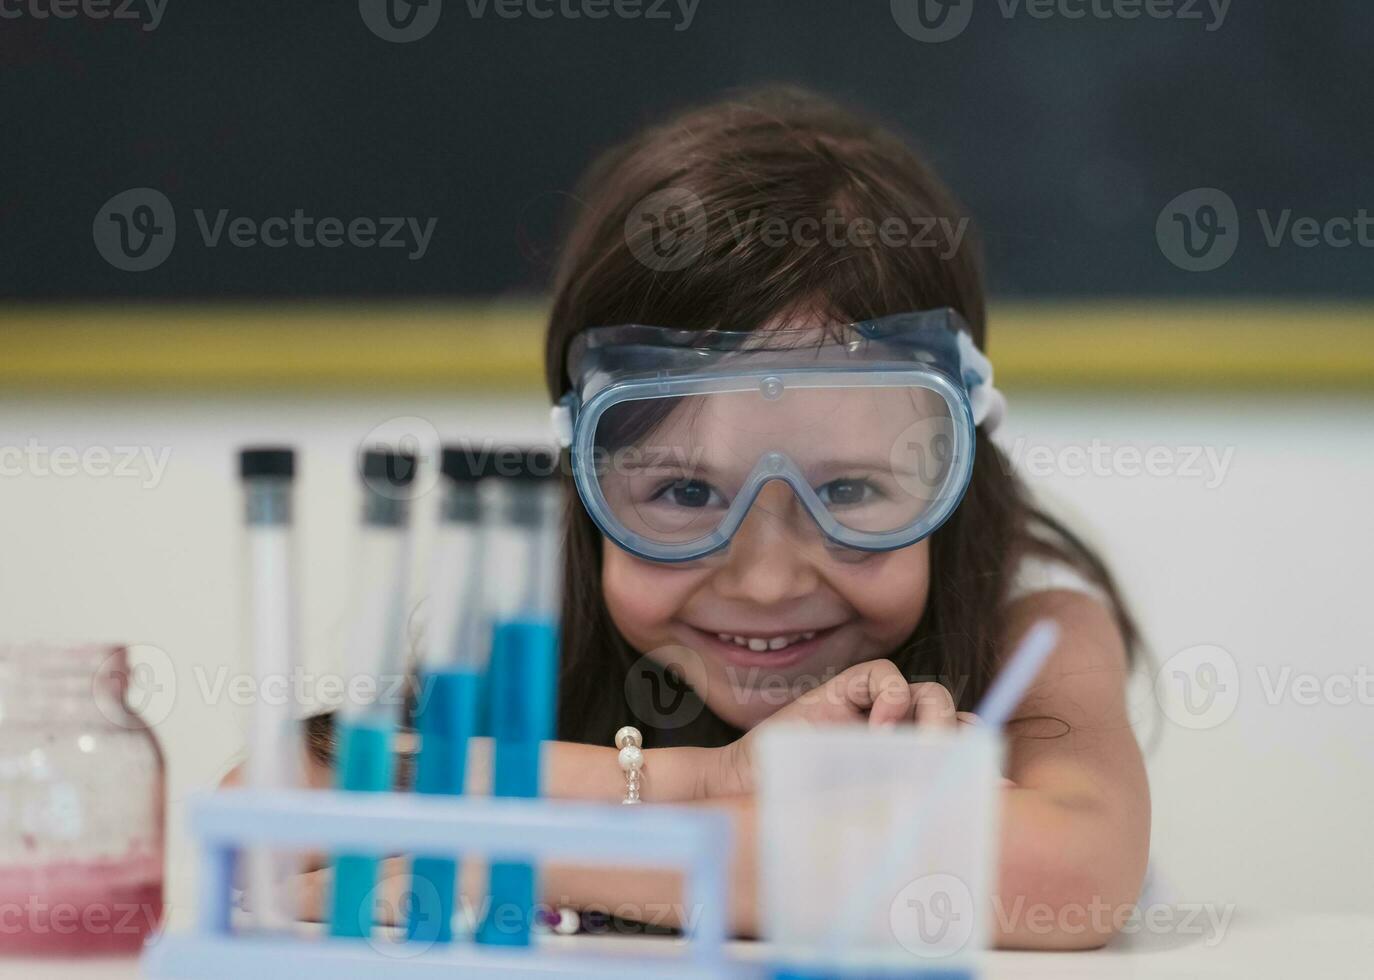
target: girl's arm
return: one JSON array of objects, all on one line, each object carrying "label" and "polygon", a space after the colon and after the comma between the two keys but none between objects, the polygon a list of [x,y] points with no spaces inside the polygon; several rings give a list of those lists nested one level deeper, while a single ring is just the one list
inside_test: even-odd
[{"label": "girl's arm", "polygon": [[[642,790],[644,803],[674,803],[723,809],[733,819],[735,848],[728,863],[731,929],[739,936],[757,935],[757,866],[750,734],[721,749],[681,747],[645,750]],[[954,701],[945,689],[932,683],[909,684],[890,661],[874,661],[853,667],[779,711],[770,721],[804,720],[816,724],[864,721],[872,726],[917,721],[936,725],[955,724]],[[680,928],[695,919],[694,910],[683,908],[681,875],[671,871],[545,864],[540,875],[545,903],[609,912],[622,919]],[[543,795],[552,798],[618,802],[626,790],[615,747],[550,741],[543,746]],[[301,917],[318,920],[324,906],[330,873],[324,855],[311,855],[308,872],[299,877]],[[478,737],[469,743],[466,792],[483,796],[491,784],[491,740]],[[407,875],[404,857],[385,861],[382,908],[400,909]],[[470,908],[480,908],[485,882],[465,872],[462,889]],[[328,769],[312,758],[309,770],[311,785],[323,787],[332,784]],[[237,772],[225,783],[237,781]]]},{"label": "girl's arm", "polygon": [[1060,625],[1061,641],[1008,730],[1008,774],[1014,786],[1005,790],[997,906],[999,945],[1016,948],[1071,949],[1100,947],[1133,910],[1145,873],[1149,847],[1150,801],[1143,759],[1130,723],[1125,696],[1129,667],[1121,635],[1105,606],[1080,592],[1052,591],[1028,595],[1010,607],[1005,649],[1009,649],[1037,619],[1052,618]]},{"label": "girl's arm", "polygon": [[[1008,773],[1014,785],[1005,790],[995,919],[998,945],[1017,948],[1067,949],[1100,947],[1119,926],[1137,899],[1148,853],[1149,800],[1142,758],[1129,723],[1124,697],[1128,664],[1118,629],[1104,606],[1078,593],[1048,592],[1029,595],[1012,606],[1004,649],[1010,649],[1032,623],[1047,616],[1059,622],[1061,642],[1010,728]],[[755,808],[747,737],[724,749],[671,748],[645,751],[644,800],[724,808],[735,821],[735,851],[730,862],[731,926],[738,935],[757,935]],[[545,902],[583,908],[598,907],[628,919],[678,927],[691,920],[692,910],[683,910],[680,877],[676,873],[551,865],[542,874]],[[821,722],[845,720],[862,711],[890,720],[915,717],[949,724],[953,701],[934,698],[933,686],[893,684],[894,665],[878,661],[851,669],[779,713]],[[626,789],[614,747],[548,742],[544,758],[544,791],[549,797],[617,801]],[[482,793],[489,784],[489,741],[474,739],[469,764],[470,788]],[[303,876],[304,916],[318,917],[328,869]],[[387,862],[398,898],[404,884],[404,860]],[[464,891],[471,901],[481,903],[482,882],[468,877]],[[311,775],[316,785],[328,785],[328,772],[316,764]]]}]

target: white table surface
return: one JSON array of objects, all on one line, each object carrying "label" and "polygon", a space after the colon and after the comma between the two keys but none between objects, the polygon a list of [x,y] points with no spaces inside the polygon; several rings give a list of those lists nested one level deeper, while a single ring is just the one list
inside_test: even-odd
[{"label": "white table surface", "polygon": [[[983,977],[988,980],[1118,980],[1122,978],[1252,980],[1367,980],[1374,975],[1374,915],[1244,915],[1238,912],[1218,938],[1208,929],[1198,936],[1140,934],[1119,937],[1103,950],[1079,953],[994,952],[987,954]],[[0,980],[135,980],[141,975],[136,962],[128,960],[55,961],[0,958]],[[665,942],[651,939],[580,937],[560,942],[597,944],[609,947]],[[734,944],[742,956],[752,959],[767,953],[759,944]]]}]

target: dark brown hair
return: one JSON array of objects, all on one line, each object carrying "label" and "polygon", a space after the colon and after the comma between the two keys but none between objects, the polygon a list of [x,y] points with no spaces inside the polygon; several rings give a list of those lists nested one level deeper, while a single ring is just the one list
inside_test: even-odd
[{"label": "dark brown hair", "polygon": [[[988,349],[983,270],[977,243],[949,232],[967,226],[961,208],[934,173],[906,144],[872,121],[815,95],[789,88],[767,88],[699,108],[644,131],[597,159],[583,179],[556,272],[545,356],[548,393],[556,400],[569,389],[564,363],[572,337],[589,326],[640,323],[691,329],[752,329],[786,315],[817,316],[840,323],[917,310],[952,307],[966,319],[980,348]],[[931,538],[931,583],[927,607],[912,637],[890,656],[910,676],[958,678],[959,708],[970,709],[989,683],[996,666],[1010,572],[1028,551],[1056,557],[1079,568],[1104,589],[1115,609],[1129,651],[1137,644],[1136,630],[1103,563],[1065,527],[1033,506],[1000,450],[979,429],[972,480],[958,510]],[[559,728],[561,739],[608,744],[621,724],[640,723],[647,744],[722,744],[739,734],[709,714],[686,728],[655,728],[633,706],[637,654],[618,632],[608,613],[601,586],[602,535],[577,503],[568,509]],[[649,200],[677,208],[687,261],[658,262],[643,249],[653,228],[635,220]],[[867,227],[867,235],[768,236],[779,220],[789,229],[806,220],[852,230]],[[893,217],[910,229],[931,229],[899,246],[882,245],[871,232]]]}]

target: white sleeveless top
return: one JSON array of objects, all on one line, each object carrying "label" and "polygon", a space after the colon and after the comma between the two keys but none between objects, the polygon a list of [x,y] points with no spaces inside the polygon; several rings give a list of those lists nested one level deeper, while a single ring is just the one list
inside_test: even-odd
[{"label": "white sleeveless top", "polygon": [[1105,603],[1109,602],[1101,587],[1089,580],[1077,569],[1064,561],[1037,555],[1024,556],[1014,571],[1008,590],[1006,602],[1010,603],[1035,593],[1046,591],[1063,590],[1083,593]]}]

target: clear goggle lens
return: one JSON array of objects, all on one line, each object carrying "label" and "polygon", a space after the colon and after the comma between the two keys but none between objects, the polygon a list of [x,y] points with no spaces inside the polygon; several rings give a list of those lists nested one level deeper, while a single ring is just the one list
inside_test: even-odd
[{"label": "clear goggle lens", "polygon": [[647,542],[675,546],[708,538],[725,524],[739,520],[764,482],[779,478],[791,484],[803,511],[833,534],[892,535],[921,524],[953,494],[961,493],[958,428],[950,404],[940,391],[914,384],[814,387],[773,384],[766,378],[740,391],[630,399],[612,404],[598,417],[592,441],[596,479],[606,512],[624,533]]}]

